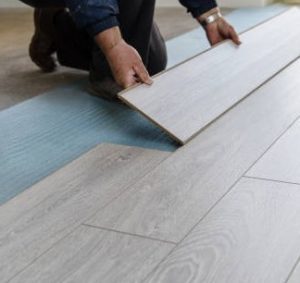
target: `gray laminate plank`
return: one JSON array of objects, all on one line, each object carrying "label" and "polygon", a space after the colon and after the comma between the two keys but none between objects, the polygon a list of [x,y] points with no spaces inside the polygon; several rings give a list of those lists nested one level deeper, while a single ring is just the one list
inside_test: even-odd
[{"label": "gray laminate plank", "polygon": [[293,126],[258,162],[247,174],[246,176],[263,178],[268,179],[272,179],[282,181],[294,183],[300,183],[300,142],[299,144],[300,136],[300,120]]},{"label": "gray laminate plank", "polygon": [[100,208],[106,205],[124,191],[131,184],[135,182],[167,157],[170,153],[115,145],[102,145],[97,147],[73,162],[0,207],[0,274],[1,282],[5,282],[15,275],[47,250],[56,242],[65,236]]},{"label": "gray laminate plank", "polygon": [[228,41],[154,78],[154,83],[151,87],[143,85],[133,88],[120,94],[121,99],[153,121],[181,143],[185,143],[207,125],[259,86],[300,55],[300,30],[290,27],[300,26],[300,10],[294,8],[256,27],[245,33],[241,37],[243,44],[239,47]]},{"label": "gray laminate plank", "polygon": [[298,75],[300,71],[300,59],[276,77],[209,126],[199,135],[188,144],[180,149],[121,196],[104,209],[100,211],[86,223],[93,225],[176,242],[180,241],[191,229],[248,169],[297,118],[300,112],[300,83]]},{"label": "gray laminate plank", "polygon": [[126,283],[141,282],[168,253],[170,252],[174,245],[137,237],[111,232],[103,231],[85,226],[81,226],[71,234],[57,244],[50,250],[42,256],[29,267],[13,279],[10,283],[54,283],[65,282],[80,283],[84,282],[93,283],[97,283],[101,282],[106,283]]},{"label": "gray laminate plank", "polygon": [[166,259],[151,276],[147,283],[180,283],[184,282],[227,283],[281,283],[286,280],[299,255],[300,245],[300,186],[296,185],[286,184],[256,180],[242,179],[235,187],[188,236]]}]

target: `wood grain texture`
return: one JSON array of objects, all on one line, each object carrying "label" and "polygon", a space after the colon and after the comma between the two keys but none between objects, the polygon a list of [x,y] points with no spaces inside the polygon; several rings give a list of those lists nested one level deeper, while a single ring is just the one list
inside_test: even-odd
[{"label": "wood grain texture", "polygon": [[300,158],[299,160],[300,152],[300,121],[297,121],[281,139],[261,158],[258,162],[247,174],[247,176],[264,178],[289,182],[296,183],[300,183]]},{"label": "wood grain texture", "polygon": [[85,220],[102,207],[106,205],[135,182],[169,155],[169,153],[114,145],[102,145],[97,147],[54,174],[45,179],[7,203],[0,207],[0,282],[5,282],[29,264]]},{"label": "wood grain texture", "polygon": [[96,283],[102,282],[109,283],[126,283],[141,282],[153,269],[173,248],[173,244],[164,243],[147,239],[111,232],[107,232],[92,228],[81,226],[78,229],[58,243],[52,249],[42,256],[28,268],[9,282],[14,283],[54,283],[62,282],[83,283],[81,282]]},{"label": "wood grain texture", "polygon": [[300,26],[300,10],[294,8],[253,29],[240,36],[243,44],[239,47],[228,41],[154,78],[154,85],[150,86],[142,85],[121,93],[120,97],[123,101],[139,111],[169,133],[175,139],[184,144],[197,134],[203,128],[259,86],[300,55],[300,30],[290,26]]},{"label": "wood grain texture", "polygon": [[300,61],[298,61],[246,99],[207,128],[187,145],[181,148],[121,196],[87,222],[92,225],[114,229],[176,242],[180,241],[190,230],[225,193],[290,125],[298,116],[300,112],[300,83],[298,75],[300,71]]},{"label": "wood grain texture", "polygon": [[285,282],[299,255],[300,245],[300,186],[253,180],[242,179],[230,194],[225,197],[214,209],[167,258],[159,267],[147,282],[156,283],[180,283],[184,282],[227,283],[280,283]]}]

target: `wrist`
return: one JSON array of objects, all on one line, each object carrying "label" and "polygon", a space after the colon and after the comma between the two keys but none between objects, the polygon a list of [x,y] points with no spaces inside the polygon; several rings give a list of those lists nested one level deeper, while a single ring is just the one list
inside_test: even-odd
[{"label": "wrist", "polygon": [[202,14],[197,17],[198,22],[200,23],[204,21],[209,17],[215,14],[216,14],[220,13],[221,15],[221,11],[219,7],[216,7],[208,11],[203,14]]},{"label": "wrist", "polygon": [[220,9],[217,7],[216,7],[201,15],[197,17],[198,22],[204,27],[205,27],[210,24],[217,21],[222,18],[222,15]]},{"label": "wrist", "polygon": [[102,32],[95,36],[95,40],[98,45],[101,49],[104,54],[105,55],[106,55],[115,47],[122,42],[123,42],[123,39],[119,27],[113,27]]}]

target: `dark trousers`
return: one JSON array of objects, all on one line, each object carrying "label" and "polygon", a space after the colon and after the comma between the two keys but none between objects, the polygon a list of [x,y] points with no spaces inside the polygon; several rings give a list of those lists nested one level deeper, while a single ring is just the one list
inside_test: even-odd
[{"label": "dark trousers", "polygon": [[[119,0],[119,7],[120,13],[118,17],[123,38],[131,45],[137,49],[142,59],[150,74],[153,75],[165,69],[167,62],[167,55],[164,41],[156,25],[153,20],[155,4],[155,0]],[[97,73],[104,76],[110,74],[110,70],[103,54],[86,32],[77,28],[73,20],[67,11],[63,10],[58,12],[53,22],[54,26],[55,42],[58,60],[63,65],[70,67],[87,70],[91,68]],[[64,0],[20,0],[23,2],[37,8],[53,8],[64,7]]]}]

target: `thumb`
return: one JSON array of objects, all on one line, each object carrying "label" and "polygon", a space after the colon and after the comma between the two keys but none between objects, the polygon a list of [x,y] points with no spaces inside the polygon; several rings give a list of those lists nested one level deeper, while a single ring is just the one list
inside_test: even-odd
[{"label": "thumb", "polygon": [[153,84],[153,81],[150,76],[147,70],[142,62],[141,61],[138,65],[134,65],[133,68],[137,76],[141,81],[142,82],[149,85]]}]

